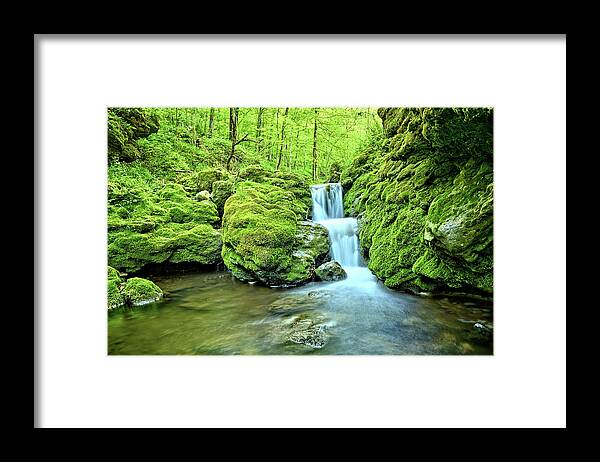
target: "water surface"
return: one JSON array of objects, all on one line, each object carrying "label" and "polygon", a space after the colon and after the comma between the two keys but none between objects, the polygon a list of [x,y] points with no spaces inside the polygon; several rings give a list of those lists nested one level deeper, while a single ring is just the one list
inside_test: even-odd
[{"label": "water surface", "polygon": [[239,282],[227,272],[215,272],[175,275],[152,278],[165,292],[165,299],[142,307],[113,309],[108,315],[108,353],[112,355],[168,355],[307,354],[346,355],[369,354],[437,355],[492,354],[492,307],[490,302],[442,297],[417,296],[387,289],[366,267],[346,268],[348,279],[337,282],[314,282],[295,289],[273,289]]}]

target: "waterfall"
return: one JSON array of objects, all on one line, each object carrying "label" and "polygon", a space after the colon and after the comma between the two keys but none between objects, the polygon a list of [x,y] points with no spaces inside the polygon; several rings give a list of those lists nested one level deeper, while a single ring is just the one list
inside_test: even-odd
[{"label": "waterfall", "polygon": [[312,213],[313,221],[323,225],[328,229],[331,245],[330,251],[332,259],[338,262],[343,268],[363,266],[360,255],[357,224],[357,220],[351,217],[345,218],[343,207],[343,195],[342,188],[340,183],[327,183],[329,184],[315,185],[311,187],[312,199]]}]

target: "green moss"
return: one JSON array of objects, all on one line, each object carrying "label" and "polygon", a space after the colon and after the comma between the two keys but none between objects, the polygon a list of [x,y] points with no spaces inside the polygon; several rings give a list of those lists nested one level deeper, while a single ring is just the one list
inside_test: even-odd
[{"label": "green moss", "polygon": [[147,110],[135,108],[109,108],[108,113],[108,157],[110,162],[114,162],[118,161],[129,162],[133,161],[141,157],[141,152],[137,144],[138,140],[158,131],[159,127],[158,118],[152,114]]},{"label": "green moss", "polygon": [[492,292],[493,252],[492,246],[493,234],[492,211],[493,202],[492,145],[492,113],[490,109],[416,108],[385,108],[379,110],[387,140],[379,144],[381,150],[371,147],[356,158],[342,174],[342,183],[351,186],[345,195],[345,211],[359,217],[361,247],[371,269],[391,288],[415,290],[455,290]]},{"label": "green moss", "polygon": [[127,280],[122,290],[123,296],[127,303],[137,306],[142,305],[156,301],[164,295],[162,291],[154,282],[141,278],[135,277]]},{"label": "green moss", "polygon": [[[270,285],[288,285],[300,283],[312,278],[315,261],[314,253],[319,253],[322,249],[317,239],[306,239],[316,233],[306,233],[304,224],[299,224],[306,212],[306,205],[291,192],[276,186],[246,181],[238,184],[236,191],[225,203],[223,222],[223,243],[222,254],[224,263],[237,278],[246,281],[258,281]],[[307,248],[315,249],[313,254]]]},{"label": "green moss", "polygon": [[109,281],[112,280],[116,282],[117,283],[121,283],[122,281],[119,271],[118,271],[114,268],[110,266],[108,266],[107,273],[107,277]]},{"label": "green moss", "polygon": [[211,192],[212,200],[216,206],[219,216],[223,216],[225,202],[235,191],[235,185],[233,181],[229,180],[222,180],[216,181],[212,184],[212,190]]},{"label": "green moss", "polygon": [[216,168],[206,168],[197,172],[195,177],[196,181],[196,185],[197,191],[201,191],[205,190],[211,192],[213,185],[216,181],[226,181],[230,179],[230,174],[226,171],[222,169]]},{"label": "green moss", "polygon": [[311,198],[309,185],[304,178],[299,175],[289,172],[276,172],[265,169],[259,166],[249,166],[239,172],[238,177],[240,181],[252,181],[252,182],[276,186],[294,194],[295,198],[302,203],[307,210],[311,207]]},{"label": "green moss", "polygon": [[137,163],[123,165],[114,165],[109,168],[108,201],[108,250],[109,264],[122,271],[131,272],[138,271],[148,264],[177,263],[181,262],[213,265],[220,262],[220,232],[212,226],[218,226],[219,218],[216,205],[210,200],[196,201],[183,186],[171,181],[162,181],[153,176],[147,168]]},{"label": "green moss", "polygon": [[125,304],[125,299],[120,289],[120,283],[114,279],[109,279],[107,285],[107,306],[109,310],[112,309],[117,308]]},{"label": "green moss", "polygon": [[127,230],[109,233],[108,257],[110,265],[128,272],[134,272],[139,270],[149,263],[195,263],[203,265],[214,265],[220,262],[221,237],[220,232],[205,224],[196,225],[192,223],[179,224],[175,223],[168,223],[149,233],[141,234]]}]

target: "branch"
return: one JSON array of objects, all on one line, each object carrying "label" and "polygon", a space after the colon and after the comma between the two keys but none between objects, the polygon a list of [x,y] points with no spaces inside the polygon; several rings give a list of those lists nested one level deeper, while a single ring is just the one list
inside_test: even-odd
[{"label": "branch", "polygon": [[236,141],[233,145],[234,146],[236,146],[241,143],[245,141],[247,141],[248,134],[245,134],[241,139]]}]

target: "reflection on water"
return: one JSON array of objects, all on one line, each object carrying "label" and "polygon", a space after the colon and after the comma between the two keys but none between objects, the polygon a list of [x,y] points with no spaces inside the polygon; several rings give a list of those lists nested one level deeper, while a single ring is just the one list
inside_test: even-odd
[{"label": "reflection on water", "polygon": [[108,352],[113,355],[244,354],[327,354],[402,354],[421,355],[492,354],[492,307],[490,302],[417,296],[389,290],[365,268],[346,268],[348,279],[337,282],[316,282],[294,289],[275,289],[241,283],[226,272],[217,272],[177,275],[154,279],[166,294],[164,299],[144,307],[126,308],[110,311],[108,317]]}]

